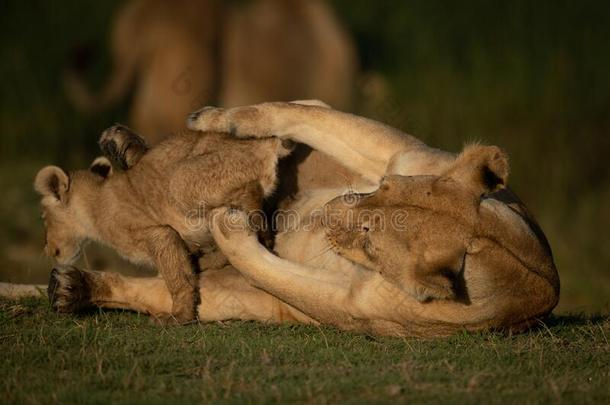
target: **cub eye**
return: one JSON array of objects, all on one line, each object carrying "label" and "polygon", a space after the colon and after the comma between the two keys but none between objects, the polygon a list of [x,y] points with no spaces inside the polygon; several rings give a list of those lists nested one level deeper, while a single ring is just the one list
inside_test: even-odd
[{"label": "cub eye", "polygon": [[370,228],[366,225],[363,225],[361,228],[362,231],[365,232],[369,232]]}]

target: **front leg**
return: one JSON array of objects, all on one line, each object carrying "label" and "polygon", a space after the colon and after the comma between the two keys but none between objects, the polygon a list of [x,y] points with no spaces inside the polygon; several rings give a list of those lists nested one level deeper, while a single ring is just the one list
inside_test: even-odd
[{"label": "front leg", "polygon": [[[172,307],[172,298],[163,279],[159,277],[129,277],[111,272],[103,272],[83,271],[73,266],[57,266],[52,270],[49,282],[48,293],[51,306],[55,311],[63,313],[77,313],[86,308],[111,308],[131,310],[150,315],[155,319],[170,312]],[[291,322],[316,323],[312,319],[261,290],[251,286],[240,273],[229,265],[221,269],[209,270],[201,274],[198,290],[201,302],[198,312],[198,319],[203,322],[228,320],[232,319],[253,320],[268,322]],[[28,286],[31,293],[40,294],[32,286]]]},{"label": "front leg", "polygon": [[281,102],[273,102],[244,107],[225,109],[207,107],[191,114],[186,124],[190,129],[227,132],[239,137],[265,137],[276,136],[283,139],[289,139],[306,144],[332,157],[342,164],[374,182],[378,182],[391,166],[394,174],[425,174],[417,171],[437,170],[436,166],[443,166],[453,159],[453,155],[429,147],[417,139],[396,129],[373,120],[334,110],[316,103],[306,102],[285,103]]},{"label": "front leg", "polygon": [[316,268],[282,259],[265,249],[258,241],[255,234],[249,230],[247,215],[240,211],[221,208],[211,212],[211,230],[215,241],[234,267],[238,270],[254,285],[320,322],[332,324],[344,329],[362,329],[367,328],[361,324],[363,319],[380,319],[393,314],[385,314],[391,305],[384,301],[384,297],[377,292],[381,284],[386,284],[379,274],[370,271],[354,269],[348,272],[337,269]]},{"label": "front leg", "polygon": [[127,309],[151,315],[171,313],[172,299],[163,280],[159,277],[136,278],[123,276],[112,272],[83,271],[73,266],[55,266],[51,271],[47,291],[50,304],[55,311],[62,313],[77,313],[83,310],[96,307],[107,308]]},{"label": "front leg", "polygon": [[158,227],[149,231],[145,238],[148,251],[166,284],[173,301],[171,313],[157,316],[158,320],[163,323],[181,324],[195,319],[198,300],[197,287],[198,281],[194,262],[191,258],[186,245],[177,232],[169,227]]}]

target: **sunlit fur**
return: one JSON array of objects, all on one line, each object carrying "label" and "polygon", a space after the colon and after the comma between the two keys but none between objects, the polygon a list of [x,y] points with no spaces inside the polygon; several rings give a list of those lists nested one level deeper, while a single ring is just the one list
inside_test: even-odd
[{"label": "sunlit fur", "polygon": [[[42,196],[41,204],[46,232],[46,252],[61,265],[72,265],[79,256],[82,245],[88,241],[95,241],[109,246],[134,263],[155,266],[163,277],[173,299],[173,306],[168,312],[168,321],[187,321],[195,318],[195,306],[199,298],[196,292],[197,278],[191,257],[198,256],[212,242],[206,219],[210,210],[225,203],[249,211],[261,210],[264,195],[272,193],[276,183],[276,163],[286,151],[277,139],[244,141],[232,138],[225,134],[196,132],[184,130],[142,154],[137,162],[131,161],[128,170],[113,172],[107,159],[99,157],[89,170],[78,170],[68,174],[58,167],[50,166],[43,168],[36,177],[35,188]],[[120,144],[113,149],[124,150],[125,146]]]},{"label": "sunlit fur", "polygon": [[[307,144],[328,157],[306,157],[294,172],[280,173],[281,179],[296,174],[299,193],[283,202],[282,207],[296,214],[296,223],[280,225],[273,252],[268,251],[246,227],[226,227],[227,223],[246,225],[249,217],[240,210],[218,208],[211,229],[215,241],[233,265],[201,274],[199,319],[207,321],[222,319],[253,319],[269,322],[285,321],[333,324],[341,329],[400,336],[442,336],[462,330],[500,329],[518,331],[535,324],[555,307],[559,296],[559,278],[545,236],[519,199],[507,188],[509,169],[506,153],[496,147],[472,145],[457,155],[431,148],[415,138],[375,121],[335,111],[320,103],[303,103],[270,103],[229,110],[205,109],[193,115],[188,123],[193,129],[227,131],[238,137],[277,137]],[[126,308],[149,313],[168,312],[172,301],[162,280],[124,278],[112,273],[96,274],[63,267],[58,272],[84,274],[90,293],[87,304]],[[376,218],[343,224],[328,221],[327,208],[338,210],[340,218],[349,211],[379,210],[386,218],[406,213],[399,227],[379,229]],[[349,172],[351,187],[328,188],[327,176],[317,185],[315,173],[327,175],[328,168],[340,165]],[[346,184],[343,175],[336,184]]]}]

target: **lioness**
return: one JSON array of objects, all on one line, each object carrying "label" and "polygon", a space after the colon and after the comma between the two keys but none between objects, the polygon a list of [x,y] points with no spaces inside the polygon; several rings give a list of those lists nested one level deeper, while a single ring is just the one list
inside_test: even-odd
[{"label": "lioness", "polygon": [[[191,115],[189,126],[194,129],[231,132],[234,136],[277,137],[305,143],[355,172],[353,188],[304,188],[283,206],[295,221],[279,221],[274,254],[263,247],[247,226],[247,217],[242,211],[219,208],[211,218],[211,230],[215,241],[234,266],[204,272],[199,279],[199,320],[247,319],[274,322],[290,321],[334,325],[342,329],[401,336],[443,336],[460,330],[507,329],[521,331],[549,313],[559,301],[559,280],[550,249],[540,229],[517,198],[506,187],[509,170],[506,154],[497,147],[472,145],[456,155],[428,147],[415,138],[380,123],[320,106],[283,103],[269,103],[234,109],[205,109]],[[172,297],[164,281],[154,278],[130,278],[111,273],[85,272],[70,266],[58,266],[52,272],[53,301],[70,308],[86,305],[129,309],[152,314],[170,312]],[[298,168],[299,185],[311,185],[311,170],[324,159],[315,151]]]},{"label": "lioness", "polygon": [[96,95],[91,92],[82,77],[81,69],[74,66],[64,75],[67,94],[78,109],[91,112],[102,110],[124,98],[135,83],[129,122],[137,131],[146,134],[150,142],[155,143],[171,132],[183,128],[185,116],[199,106],[214,103],[226,106],[245,105],[270,100],[290,100],[296,98],[320,98],[336,106],[347,108],[355,79],[357,64],[354,44],[326,2],[321,0],[264,0],[231,2],[212,0],[129,0],[118,10],[111,33],[110,48],[114,68],[108,80]]},{"label": "lioness", "polygon": [[212,241],[206,223],[201,221],[213,207],[228,204],[253,213],[252,221],[259,227],[263,225],[260,210],[263,198],[271,193],[275,186],[277,160],[288,152],[278,139],[254,140],[239,140],[220,133],[183,130],[148,151],[143,139],[125,127],[116,125],[103,132],[100,143],[107,156],[117,159],[125,171],[114,173],[107,158],[98,158],[88,170],[80,170],[67,174],[57,166],[48,166],[40,170],[35,180],[35,188],[42,196],[42,206],[46,232],[46,253],[62,264],[72,264],[79,257],[83,243],[88,240],[100,242],[113,248],[124,257],[136,263],[154,265],[163,277],[173,302],[167,313],[155,314],[155,318],[164,323],[181,323],[195,319],[197,277],[193,268],[193,255],[197,256]]}]

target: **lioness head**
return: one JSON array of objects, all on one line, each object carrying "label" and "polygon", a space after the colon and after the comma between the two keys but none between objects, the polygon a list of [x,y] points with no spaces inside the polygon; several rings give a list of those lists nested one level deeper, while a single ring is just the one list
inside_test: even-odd
[{"label": "lioness head", "polygon": [[87,229],[90,221],[83,209],[83,199],[87,198],[86,193],[92,184],[106,180],[113,173],[110,163],[105,157],[100,157],[93,162],[89,169],[76,171],[69,174],[57,166],[47,166],[40,170],[36,176],[34,183],[34,188],[41,196],[42,217],[45,225],[45,253],[61,264],[72,264],[79,258],[82,246],[86,240],[88,234]]},{"label": "lioness head", "polygon": [[458,293],[459,276],[464,264],[465,256],[478,248],[475,242],[479,236],[480,204],[486,195],[506,185],[509,173],[509,166],[506,154],[499,147],[474,145],[467,147],[444,173],[438,176],[410,176],[390,175],[383,178],[378,189],[373,193],[349,195],[338,197],[327,204],[324,223],[328,239],[335,250],[341,255],[372,270],[378,271],[381,275],[419,300],[456,298]]}]

